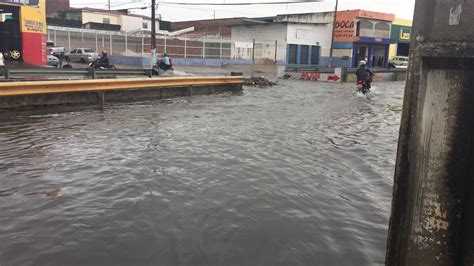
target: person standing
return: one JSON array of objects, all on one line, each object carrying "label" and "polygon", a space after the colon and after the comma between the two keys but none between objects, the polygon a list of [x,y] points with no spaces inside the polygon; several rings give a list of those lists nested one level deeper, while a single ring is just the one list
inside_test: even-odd
[{"label": "person standing", "polygon": [[5,67],[4,57],[2,52],[0,52],[0,73],[1,75],[5,75],[6,68]]}]

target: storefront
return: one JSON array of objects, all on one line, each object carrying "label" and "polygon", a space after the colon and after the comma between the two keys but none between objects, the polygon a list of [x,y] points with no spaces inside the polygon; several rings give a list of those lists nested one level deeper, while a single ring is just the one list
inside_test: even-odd
[{"label": "storefront", "polygon": [[395,43],[391,45],[390,50],[390,58],[397,56],[408,56],[409,54],[411,36],[412,26],[411,28],[412,22],[408,20],[396,20],[392,26],[391,37],[395,42]]},{"label": "storefront", "polygon": [[365,60],[369,67],[387,67],[388,63],[389,50],[389,46],[392,41],[390,39],[382,38],[361,37],[354,43],[353,56],[352,66],[357,67],[360,61]]},{"label": "storefront", "polygon": [[370,67],[387,67],[389,58],[390,44],[394,42],[391,38],[391,24],[395,17],[393,14],[375,12],[360,10],[338,11],[335,32],[335,42],[334,47],[335,61],[335,66],[346,67],[357,67],[360,61],[366,60]]},{"label": "storefront", "polygon": [[46,65],[46,27],[45,4],[45,0],[0,0],[0,50],[5,56],[7,60],[18,61],[34,65]]}]

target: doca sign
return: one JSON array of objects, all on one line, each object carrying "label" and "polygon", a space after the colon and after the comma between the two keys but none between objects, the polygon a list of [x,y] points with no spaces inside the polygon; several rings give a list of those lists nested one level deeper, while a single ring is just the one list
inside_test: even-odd
[{"label": "doca sign", "polygon": [[337,22],[336,20],[335,31],[335,38],[340,41],[343,40],[349,40],[353,38],[354,37],[354,33],[355,21],[345,20],[338,20]]}]

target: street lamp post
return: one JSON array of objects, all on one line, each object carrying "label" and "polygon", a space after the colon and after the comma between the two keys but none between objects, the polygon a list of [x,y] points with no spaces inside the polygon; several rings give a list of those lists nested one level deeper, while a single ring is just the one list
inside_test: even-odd
[{"label": "street lamp post", "polygon": [[332,68],[333,66],[333,57],[334,43],[336,26],[337,22],[337,18],[338,4],[339,0],[336,0],[335,9],[333,19],[333,26],[331,38],[330,54],[329,58],[328,67]]},{"label": "street lamp post", "polygon": [[151,13],[151,23],[152,21],[151,30],[151,62],[152,68],[154,64],[156,59],[156,47],[157,49],[156,40],[156,0],[152,0]]}]

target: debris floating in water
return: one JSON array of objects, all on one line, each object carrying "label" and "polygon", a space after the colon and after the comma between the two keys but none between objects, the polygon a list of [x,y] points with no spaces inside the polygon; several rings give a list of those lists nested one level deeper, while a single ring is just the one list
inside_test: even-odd
[{"label": "debris floating in water", "polygon": [[261,87],[259,88],[270,87],[276,85],[276,83],[269,80],[264,77],[251,77],[253,78],[249,78],[245,79],[244,85],[246,86]]}]

